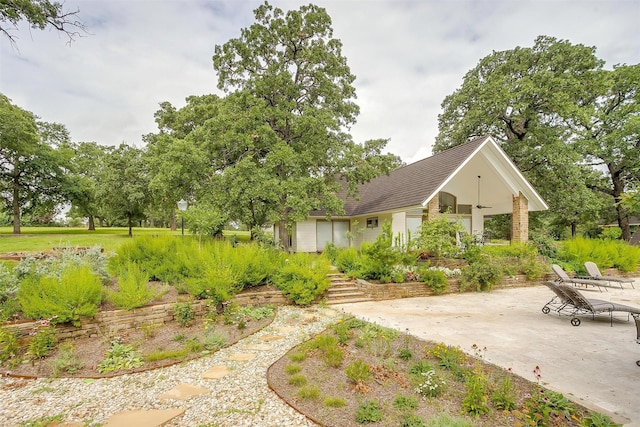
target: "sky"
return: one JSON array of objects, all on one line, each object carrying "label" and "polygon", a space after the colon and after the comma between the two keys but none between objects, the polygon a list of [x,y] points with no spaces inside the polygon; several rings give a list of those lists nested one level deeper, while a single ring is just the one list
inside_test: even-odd
[{"label": "sky", "polygon": [[[610,69],[616,64],[640,64],[640,0],[521,0],[317,0],[312,2],[326,9],[331,18],[335,37],[341,40],[345,57],[356,80],[354,84],[360,109],[358,121],[350,130],[355,141],[360,143],[370,139],[389,138],[387,149],[409,163],[429,156],[438,131],[438,117],[443,99],[461,86],[465,73],[491,52],[532,46],[537,35],[545,35],[597,48],[596,55],[606,62],[605,68]],[[51,30],[32,30],[24,22],[12,33],[18,43],[16,47],[0,34],[0,91],[21,108],[31,111],[45,121],[65,124],[75,142],[93,141],[105,145],[127,144],[143,147],[142,135],[157,131],[154,115],[161,102],[168,101],[178,108],[184,106],[186,96],[214,93],[221,95],[212,63],[214,47],[240,35],[240,30],[254,23],[253,10],[263,2],[252,0],[66,0],[63,7],[68,10],[80,9],[79,18],[87,25],[88,33],[69,44],[65,35]],[[311,1],[271,0],[271,4],[285,10],[296,9]]]}]

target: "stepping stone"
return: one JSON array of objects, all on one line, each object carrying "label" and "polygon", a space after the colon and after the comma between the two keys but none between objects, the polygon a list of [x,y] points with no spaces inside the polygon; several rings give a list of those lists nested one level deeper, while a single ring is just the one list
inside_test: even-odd
[{"label": "stepping stone", "polygon": [[303,317],[306,322],[315,321],[317,320],[317,316],[314,314],[309,313],[305,313]]},{"label": "stepping stone", "polygon": [[232,355],[226,360],[233,361],[247,361],[252,359],[256,357],[256,355],[252,353],[237,353]]},{"label": "stepping stone", "polygon": [[284,336],[278,335],[265,335],[259,338],[262,340],[268,342],[280,340],[284,338]]},{"label": "stepping stone", "polygon": [[222,378],[231,372],[230,371],[226,366],[213,366],[207,371],[202,374],[203,379],[218,379]]},{"label": "stepping stone", "polygon": [[61,421],[54,421],[46,425],[46,427],[83,427],[85,424],[81,422]]},{"label": "stepping stone", "polygon": [[159,396],[159,399],[166,399],[187,400],[192,397],[203,394],[210,393],[209,389],[201,387],[188,384],[180,384],[167,392]]},{"label": "stepping stone", "polygon": [[265,344],[255,344],[251,345],[248,345],[242,348],[246,350],[259,351],[269,351],[273,349],[273,347],[269,345]]},{"label": "stepping stone", "polygon": [[183,409],[169,409],[165,410],[141,410],[125,411],[117,413],[110,417],[103,425],[103,427],[129,427],[133,426],[140,427],[159,427],[164,425],[172,419],[184,414],[185,410]]},{"label": "stepping stone", "polygon": [[274,329],[284,334],[295,332],[298,329],[294,327],[282,326],[274,327]]}]

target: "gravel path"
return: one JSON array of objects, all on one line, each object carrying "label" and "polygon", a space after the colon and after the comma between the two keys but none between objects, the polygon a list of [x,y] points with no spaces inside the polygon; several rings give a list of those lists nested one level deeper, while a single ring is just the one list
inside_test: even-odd
[{"label": "gravel path", "polygon": [[[78,421],[87,425],[103,423],[115,413],[128,410],[172,409],[177,408],[186,410],[184,415],[169,422],[166,426],[256,426],[311,426],[315,425],[282,401],[267,386],[266,371],[269,366],[281,357],[291,348],[325,329],[338,315],[336,310],[312,307],[305,309],[287,306],[279,308],[273,323],[266,328],[234,345],[219,351],[213,355],[170,367],[147,372],[97,380],[75,379],[70,378],[26,380],[4,377],[0,377],[0,426],[19,426],[25,422],[43,417],[64,414],[64,421]],[[186,401],[171,399],[160,399],[158,397],[180,384],[187,384],[208,388],[210,393],[193,397]],[[231,371],[227,376],[216,380],[203,379],[202,374],[214,365],[227,366]],[[256,357],[249,361],[229,361],[228,357],[238,353],[255,353]],[[281,335],[282,339],[265,343],[261,336]],[[247,347],[263,346],[267,344],[272,348],[265,350],[247,350]]]}]

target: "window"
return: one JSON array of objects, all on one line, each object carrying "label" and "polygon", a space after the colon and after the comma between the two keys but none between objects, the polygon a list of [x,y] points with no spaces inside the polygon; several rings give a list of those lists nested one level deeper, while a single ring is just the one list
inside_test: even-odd
[{"label": "window", "polygon": [[456,213],[456,197],[449,193],[443,192],[439,192],[439,213]]},{"label": "window", "polygon": [[378,226],[378,217],[374,217],[370,218],[367,218],[366,221],[366,227],[369,228],[377,228]]},{"label": "window", "polygon": [[460,204],[462,205],[458,205],[458,212],[456,213],[463,215],[471,215],[472,213],[472,206],[470,205],[464,205]]}]

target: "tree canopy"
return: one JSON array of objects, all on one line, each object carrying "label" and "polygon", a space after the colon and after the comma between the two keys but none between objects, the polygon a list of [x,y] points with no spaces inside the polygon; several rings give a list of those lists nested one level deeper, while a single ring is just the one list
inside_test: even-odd
[{"label": "tree canopy", "polygon": [[67,35],[70,42],[86,30],[85,24],[78,20],[79,10],[71,11],[64,9],[64,4],[59,2],[53,2],[49,0],[9,0],[11,1],[0,1],[0,33],[3,33],[14,46],[16,44],[15,37],[11,30],[17,30],[20,22],[25,21],[34,29],[44,30],[45,28],[50,27]]},{"label": "tree canopy", "polygon": [[[460,144],[476,136],[491,134],[500,142],[504,150],[549,203],[553,222],[562,225],[571,225],[574,232],[576,224],[599,218],[602,209],[614,205],[605,201],[590,189],[599,188],[617,200],[615,171],[610,171],[605,178],[593,167],[595,158],[604,166],[603,152],[616,152],[624,161],[615,165],[638,163],[637,148],[638,139],[635,133],[636,155],[631,155],[634,145],[633,124],[637,119],[637,98],[632,90],[624,93],[625,107],[617,106],[614,100],[623,82],[631,83],[638,74],[638,67],[624,67],[610,72],[603,69],[604,61],[596,57],[594,48],[541,35],[530,48],[517,47],[511,50],[495,52],[480,60],[477,66],[467,73],[460,88],[444,99],[439,120],[439,133],[434,146],[435,152]],[[627,129],[626,144],[620,139],[621,131],[606,138],[607,129],[612,130],[618,126]],[[619,209],[617,214],[622,227],[627,213]],[[622,111],[632,112],[626,119]],[[621,75],[624,68],[627,78],[623,79]],[[605,105],[616,106],[615,112]],[[621,144],[628,148],[621,150]]]},{"label": "tree canopy", "polygon": [[[363,146],[354,143],[347,128],[355,122],[359,109],[355,102],[354,77],[343,54],[341,41],[333,37],[330,17],[323,8],[311,4],[286,13],[266,3],[255,10],[255,23],[241,31],[240,37],[215,47],[214,68],[218,73],[218,87],[229,94],[212,125],[217,138],[212,147],[213,158],[218,159],[213,168],[221,172],[214,181],[217,188],[245,195],[247,204],[242,207],[245,220],[252,217],[259,221],[266,219],[278,222],[280,242],[288,249],[287,233],[293,221],[305,218],[312,209],[324,208],[331,214],[342,213],[343,205],[337,194],[344,184],[355,196],[358,185],[392,169],[398,162],[396,156],[382,154],[386,140],[367,141]],[[261,212],[251,212],[251,206],[257,201]]]},{"label": "tree canopy", "polygon": [[57,150],[52,144],[60,144],[68,142],[69,135],[63,125],[42,122],[38,122],[33,114],[16,106],[5,96],[0,93],[0,195],[4,204],[4,209],[10,213],[13,219],[13,234],[20,234],[20,219],[23,214],[45,208],[51,210],[64,200],[64,194],[68,185],[67,174],[67,158],[61,150]]}]

